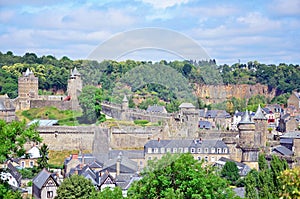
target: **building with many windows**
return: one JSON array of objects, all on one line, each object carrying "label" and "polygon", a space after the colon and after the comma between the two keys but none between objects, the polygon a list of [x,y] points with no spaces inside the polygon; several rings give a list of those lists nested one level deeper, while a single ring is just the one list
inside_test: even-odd
[{"label": "building with many windows", "polygon": [[146,161],[156,159],[154,158],[160,159],[164,154],[168,153],[172,154],[179,153],[189,153],[193,155],[195,159],[199,160],[203,160],[209,163],[213,163],[223,157],[229,158],[230,155],[228,146],[221,140],[200,139],[190,140],[192,139],[186,140],[163,140],[157,139],[159,140],[151,140],[146,143],[144,147],[145,159]]}]

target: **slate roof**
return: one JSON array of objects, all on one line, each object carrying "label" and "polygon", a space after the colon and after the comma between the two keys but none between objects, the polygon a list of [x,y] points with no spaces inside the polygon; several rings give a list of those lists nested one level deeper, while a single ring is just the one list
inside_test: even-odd
[{"label": "slate roof", "polygon": [[281,138],[287,138],[300,139],[300,131],[294,131],[286,133],[283,135],[279,137]]},{"label": "slate roof", "polygon": [[211,123],[208,121],[199,121],[199,128],[202,129],[210,129],[211,127]]},{"label": "slate roof", "polygon": [[123,102],[128,102],[127,96],[125,94],[124,97],[122,101]]},{"label": "slate roof", "polygon": [[111,176],[109,172],[105,172],[101,177],[100,180],[100,184],[99,182],[100,186],[103,185],[106,179],[109,178],[111,179],[113,183],[117,183],[116,182],[112,175]]},{"label": "slate roof", "polygon": [[260,103],[255,114],[253,117],[253,119],[266,120],[267,120],[267,119],[263,113],[261,108]]},{"label": "slate roof", "polygon": [[102,171],[115,172],[116,172],[117,168],[116,167],[118,159],[120,159],[120,173],[135,173],[138,169],[137,163],[136,162],[131,160],[126,157],[122,156],[118,156],[118,157],[109,160],[104,163]]},{"label": "slate roof", "polygon": [[274,146],[273,151],[280,153],[281,155],[288,156],[292,156],[293,154],[293,152],[291,150],[284,146],[280,145],[275,147]]},{"label": "slate roof", "polygon": [[195,108],[195,106],[191,103],[183,103],[178,107],[181,108]]},{"label": "slate roof", "polygon": [[32,181],[35,186],[40,189],[42,188],[42,187],[48,179],[50,176],[53,179],[57,186],[58,186],[58,184],[56,180],[52,177],[50,172],[49,172],[44,168],[38,175],[34,177],[33,181]]},{"label": "slate roof", "polygon": [[81,75],[78,71],[76,67],[75,66],[72,72],[72,75],[76,76],[80,76]]},{"label": "slate roof", "polygon": [[247,173],[252,169],[249,166],[243,163],[235,161],[231,159],[225,157],[221,157],[215,164],[219,164],[223,166],[226,164],[224,163],[231,161],[229,162],[234,162],[237,166],[239,170],[239,174],[243,176],[247,175]]},{"label": "slate roof", "polygon": [[154,105],[152,106],[148,106],[148,107],[146,111],[148,112],[161,113],[165,113],[166,111],[165,107],[163,106]]},{"label": "slate roof", "polygon": [[125,156],[130,159],[143,159],[144,157],[144,151],[142,150],[110,150],[108,155],[109,159],[112,159],[116,157],[120,154],[121,151],[123,157],[124,156]]},{"label": "slate roof", "polygon": [[199,117],[208,118],[231,118],[230,114],[228,113],[224,110],[208,110],[200,109],[199,112]]},{"label": "slate roof", "polygon": [[38,119],[34,119],[34,120],[28,123],[27,125],[29,126],[33,124],[38,123],[38,126],[52,126],[57,124],[58,122],[58,120],[54,120]]},{"label": "slate roof", "polygon": [[[2,111],[15,110],[15,108],[13,104],[7,95],[7,94],[3,95],[0,95],[0,111]],[[6,106],[7,102],[8,104],[10,105]]]},{"label": "slate roof", "polygon": [[250,118],[248,111],[247,109],[244,115],[239,123],[240,124],[253,124],[255,123],[251,121]]},{"label": "slate roof", "polygon": [[11,175],[15,178],[18,183],[19,187],[21,184],[22,175],[18,172],[18,171],[12,164],[10,161],[7,166],[8,169]]}]

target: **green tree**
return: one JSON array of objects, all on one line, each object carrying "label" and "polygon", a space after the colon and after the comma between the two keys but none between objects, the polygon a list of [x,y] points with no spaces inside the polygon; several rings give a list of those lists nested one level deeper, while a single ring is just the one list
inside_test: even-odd
[{"label": "green tree", "polygon": [[147,167],[142,174],[142,179],[134,183],[128,191],[129,198],[137,199],[158,198],[209,198],[213,199],[216,198],[220,199],[224,198],[235,198],[233,191],[229,187],[227,180],[224,179],[217,175],[213,168],[208,166],[204,167],[201,162],[195,160],[191,154],[167,154],[161,158],[163,159],[150,161]]},{"label": "green tree", "polygon": [[[37,131],[35,131],[35,126],[26,127],[25,122],[14,121],[10,123],[6,123],[4,120],[0,120],[0,140],[2,140],[0,147],[0,163],[2,163],[8,159],[15,157],[20,157],[25,154],[24,144],[28,141],[40,142],[41,140]],[[0,198],[4,198],[6,199],[10,198],[14,199],[15,198],[20,198],[20,193],[11,190],[7,183],[0,180]]]},{"label": "green tree", "polygon": [[300,167],[294,167],[296,168],[286,170],[281,173],[279,177],[279,181],[280,180],[282,185],[280,189],[280,195],[282,199],[289,199],[300,198]]},{"label": "green tree", "polygon": [[82,92],[79,97],[79,102],[81,107],[83,111],[83,117],[87,123],[93,123],[97,121],[97,120],[101,122],[105,121],[105,115],[103,114],[101,114],[102,106],[101,108],[101,103],[103,99],[103,94],[102,90],[94,86],[85,86],[82,90]]},{"label": "green tree", "polygon": [[0,140],[2,140],[2,144],[0,146],[0,163],[2,163],[6,160],[15,157],[20,157],[25,154],[26,150],[25,152],[24,144],[29,141],[38,142],[42,141],[41,140],[41,139],[38,132],[35,130],[35,126],[33,125],[29,127],[26,127],[25,121],[21,122],[17,121],[14,121],[10,123],[6,123],[4,120],[0,120]]},{"label": "green tree", "polygon": [[113,189],[106,187],[108,188],[106,188],[100,192],[98,192],[94,195],[96,196],[91,197],[91,199],[122,199],[124,198],[122,194],[122,191],[120,187],[116,187],[112,190]]},{"label": "green tree", "polygon": [[95,196],[95,188],[90,180],[83,177],[84,176],[76,175],[72,175],[71,177],[64,179],[64,180],[57,190],[57,196],[54,198],[61,199],[75,199],[73,198],[80,199],[86,199],[91,198],[94,194]]},{"label": "green tree", "polygon": [[37,164],[38,162],[38,168],[40,169],[47,168],[48,166],[48,160],[49,160],[48,156],[49,150],[48,146],[44,143],[39,150],[40,154],[40,156],[42,157],[38,158]]},{"label": "green tree", "polygon": [[237,181],[239,178],[240,177],[238,171],[239,173],[239,171],[235,162],[229,161],[228,162],[227,161],[221,171],[221,176],[225,178],[229,181],[230,181],[233,186]]}]

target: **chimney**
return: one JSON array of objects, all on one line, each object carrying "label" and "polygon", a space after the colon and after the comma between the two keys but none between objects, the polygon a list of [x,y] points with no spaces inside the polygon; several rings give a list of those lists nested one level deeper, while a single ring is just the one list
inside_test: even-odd
[{"label": "chimney", "polygon": [[160,138],[158,136],[158,142],[160,142]]},{"label": "chimney", "polygon": [[77,160],[78,158],[78,154],[72,154],[72,159]]},{"label": "chimney", "polygon": [[122,153],[120,152],[117,158],[116,167],[116,176],[120,175],[120,165],[122,158]]}]

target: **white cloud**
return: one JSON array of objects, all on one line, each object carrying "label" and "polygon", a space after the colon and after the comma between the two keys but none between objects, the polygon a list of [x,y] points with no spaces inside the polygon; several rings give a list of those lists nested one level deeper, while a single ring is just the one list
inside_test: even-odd
[{"label": "white cloud", "polygon": [[189,0],[142,0],[143,2],[151,5],[152,6],[156,9],[165,9],[169,7],[174,7],[172,6],[184,4],[189,2]]},{"label": "white cloud", "polygon": [[274,0],[269,6],[269,7],[274,14],[277,15],[288,15],[286,16],[295,15],[300,15],[300,1],[298,0]]}]

